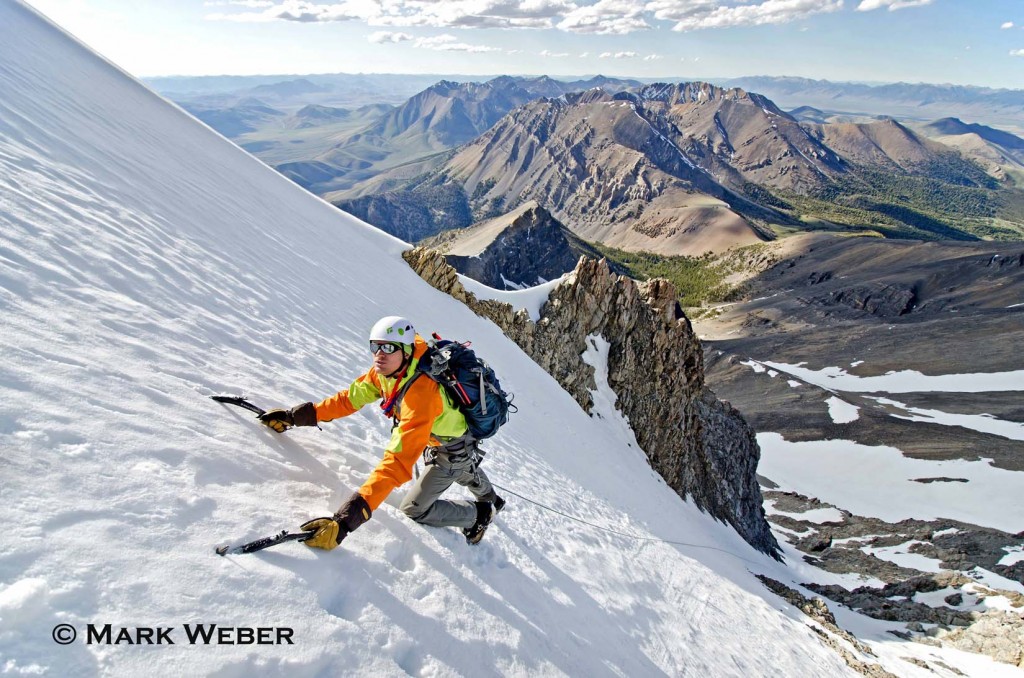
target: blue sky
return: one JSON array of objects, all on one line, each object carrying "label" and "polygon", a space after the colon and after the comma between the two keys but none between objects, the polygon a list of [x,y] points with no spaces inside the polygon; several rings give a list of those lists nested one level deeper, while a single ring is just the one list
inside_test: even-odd
[{"label": "blue sky", "polygon": [[1024,89],[1024,0],[596,0],[358,0],[307,2],[288,0],[28,0],[30,4],[126,70],[137,76],[230,74],[385,73],[604,75],[686,79],[756,75],[788,75],[835,80],[932,82]]}]

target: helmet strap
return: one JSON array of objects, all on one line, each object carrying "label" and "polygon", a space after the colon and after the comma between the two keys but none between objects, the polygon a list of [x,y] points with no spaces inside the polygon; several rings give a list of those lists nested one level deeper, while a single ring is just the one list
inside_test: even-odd
[{"label": "helmet strap", "polygon": [[405,349],[403,344],[402,353],[402,361],[398,368],[392,373],[384,375],[385,377],[390,379],[403,374],[411,362],[411,353],[406,353]]}]

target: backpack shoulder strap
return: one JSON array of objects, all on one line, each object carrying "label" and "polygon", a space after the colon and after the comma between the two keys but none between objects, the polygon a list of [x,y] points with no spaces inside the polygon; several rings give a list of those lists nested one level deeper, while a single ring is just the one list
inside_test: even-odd
[{"label": "backpack shoulder strap", "polygon": [[392,417],[397,423],[397,413],[406,393],[418,378],[425,375],[433,380],[438,381],[431,372],[429,366],[432,364],[431,359],[436,352],[436,348],[430,346],[420,358],[414,370],[413,374],[400,389],[396,395],[392,411]]},{"label": "backpack shoulder strap", "polygon": [[391,409],[391,417],[397,425],[398,419],[398,413],[405,395],[408,390],[419,377],[423,375],[423,372],[416,370],[413,374],[400,389],[397,393]]}]

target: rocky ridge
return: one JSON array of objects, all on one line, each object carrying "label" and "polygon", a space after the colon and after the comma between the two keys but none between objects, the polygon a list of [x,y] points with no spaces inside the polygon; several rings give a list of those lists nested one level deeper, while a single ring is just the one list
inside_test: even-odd
[{"label": "rocky ridge", "polygon": [[[872,618],[905,624],[906,631],[890,631],[901,638],[936,645],[943,645],[991,656],[995,660],[1021,667],[1024,660],[1024,595],[983,583],[984,570],[1017,582],[1024,581],[1024,561],[1009,565],[998,564],[1003,555],[1020,545],[1024,532],[1016,535],[947,519],[928,521],[906,519],[895,524],[838,510],[842,518],[821,523],[799,519],[802,513],[837,507],[796,493],[767,490],[763,494],[772,507],[768,520],[803,554],[806,562],[832,573],[873,577],[885,585],[867,585],[849,589],[843,586],[803,583],[806,589]],[[880,558],[874,552],[910,543],[908,552],[939,562],[940,572],[925,572]]]},{"label": "rocky ridge", "polygon": [[448,262],[462,274],[496,289],[519,288],[538,284],[555,279],[573,269],[580,255],[592,253],[594,249],[582,243],[546,210],[531,201],[509,214],[463,229],[448,231],[424,244],[443,252]]},{"label": "rocky ridge", "polygon": [[599,335],[609,343],[608,382],[617,397],[617,406],[632,424],[636,439],[654,468],[681,497],[690,498],[703,510],[733,526],[747,542],[762,551],[776,556],[779,548],[766,522],[756,470],[760,454],[753,432],[736,410],[718,399],[704,384],[702,347],[678,304],[675,288],[662,279],[639,283],[612,273],[604,260],[580,259],[574,271],[552,290],[535,323],[524,310],[516,311],[508,304],[478,299],[461,285],[455,271],[438,251],[418,247],[403,254],[410,266],[432,286],[462,301],[480,315],[490,318],[571,394],[585,411],[593,410],[592,390],[596,388],[593,368],[582,360],[589,336]]}]

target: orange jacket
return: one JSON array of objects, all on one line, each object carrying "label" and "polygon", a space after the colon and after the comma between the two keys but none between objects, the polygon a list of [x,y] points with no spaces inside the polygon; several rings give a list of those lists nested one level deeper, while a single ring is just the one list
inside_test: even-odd
[{"label": "orange jacket", "polygon": [[[413,467],[427,446],[443,444],[440,437],[449,439],[463,435],[467,430],[465,418],[438,383],[429,378],[421,377],[416,380],[404,395],[397,412],[397,422],[382,459],[358,491],[374,511],[395,488],[409,481],[413,476]],[[416,366],[428,347],[425,341],[416,335],[412,361],[400,379],[384,377],[373,368],[353,381],[349,387],[315,405],[318,422],[324,422],[353,414],[370,402],[390,398],[415,374]]]}]

